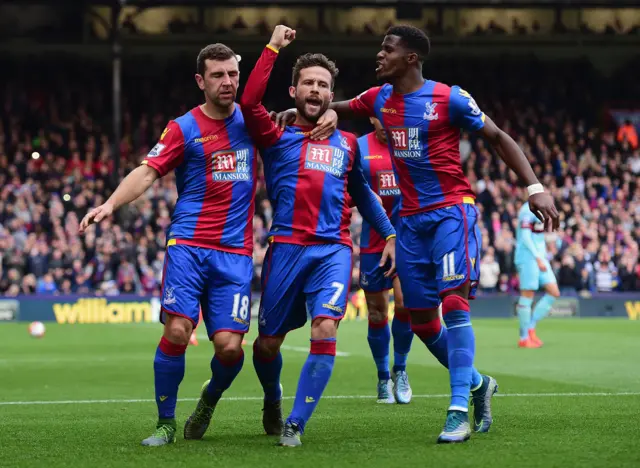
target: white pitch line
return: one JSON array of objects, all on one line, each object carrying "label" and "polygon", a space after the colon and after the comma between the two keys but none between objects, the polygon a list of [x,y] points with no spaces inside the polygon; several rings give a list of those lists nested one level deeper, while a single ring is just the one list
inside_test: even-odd
[{"label": "white pitch line", "polygon": [[[283,344],[280,349],[282,350],[289,351],[304,353],[309,353],[309,348],[307,347],[292,346]],[[336,351],[336,356],[341,357],[347,357],[351,356],[351,353],[340,351]],[[199,339],[208,340],[208,336],[203,334],[198,334],[197,336]],[[247,345],[252,345],[254,342],[247,342]]]},{"label": "white pitch line", "polygon": [[[146,403],[156,402],[154,399],[97,399],[95,400],[64,400],[42,401],[10,401],[4,402],[0,401],[0,406],[23,405],[52,405],[83,404]],[[496,394],[495,397],[508,398],[524,398],[547,397],[610,397],[633,396],[640,396],[640,392],[571,392],[559,393],[524,393]],[[330,395],[321,397],[323,399],[375,399],[375,395]],[[228,401],[263,401],[263,396],[258,397],[224,397],[223,400]],[[451,396],[448,394],[426,394],[424,395],[413,395],[413,398],[426,399],[446,398]],[[183,398],[178,401],[198,401],[198,398]],[[294,399],[294,396],[286,396],[282,399],[289,400]]]}]

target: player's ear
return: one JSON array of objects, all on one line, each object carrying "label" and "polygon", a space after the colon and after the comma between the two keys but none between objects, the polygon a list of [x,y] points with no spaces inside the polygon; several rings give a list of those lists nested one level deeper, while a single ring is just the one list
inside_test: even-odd
[{"label": "player's ear", "polygon": [[419,61],[418,54],[414,52],[411,52],[407,54],[406,59],[408,64],[410,65],[414,65]]},{"label": "player's ear", "polygon": [[199,74],[195,74],[195,79],[198,86],[200,90],[204,91],[205,87],[204,82],[204,78]]},{"label": "player's ear", "polygon": [[330,92],[329,98],[329,102],[332,102],[334,98],[334,92],[332,92],[334,91]]},{"label": "player's ear", "polygon": [[290,97],[295,99],[296,93],[296,87],[292,86],[290,86],[289,89],[289,93]]}]

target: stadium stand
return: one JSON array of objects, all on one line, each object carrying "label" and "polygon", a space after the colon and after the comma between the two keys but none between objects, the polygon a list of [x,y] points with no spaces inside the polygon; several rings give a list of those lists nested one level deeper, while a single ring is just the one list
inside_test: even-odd
[{"label": "stadium stand", "polygon": [[[159,136],[167,121],[200,102],[189,74],[160,73],[152,80],[138,77],[128,68],[124,83],[123,139],[120,145],[121,172],[114,174],[109,127],[110,104],[108,74],[101,67],[75,61],[58,62],[49,76],[41,77],[30,63],[3,63],[1,69],[9,71],[0,84],[0,294],[10,296],[25,294],[65,294],[95,292],[101,295],[132,293],[159,295],[165,243],[165,232],[176,197],[173,176],[167,176],[130,207],[121,210],[113,220],[104,221],[84,237],[77,235],[78,222],[89,208],[104,201],[119,178],[136,166]],[[586,291],[640,291],[639,243],[640,239],[640,152],[631,128],[620,130],[602,117],[604,105],[638,89],[636,62],[606,79],[587,63],[542,63],[530,58],[500,58],[490,67],[476,59],[428,62],[427,73],[442,81],[461,85],[473,94],[481,107],[516,140],[555,197],[562,217],[561,230],[547,237],[553,267],[563,293]],[[511,174],[482,141],[463,133],[460,146],[462,162],[478,196],[478,207],[481,211],[484,254],[482,292],[509,293],[519,289],[513,259],[516,214],[524,195]],[[263,180],[259,181],[254,226],[255,289],[259,288],[259,276],[272,214]],[[355,61],[342,65],[335,99],[349,98],[363,90],[360,74],[371,65]],[[288,84],[290,67],[285,64],[276,69],[278,83]],[[369,131],[365,125],[342,122],[341,126],[360,133]],[[351,231],[357,242],[361,219],[355,212]],[[291,103],[271,100],[271,109],[282,110]],[[250,58],[242,62],[244,73],[252,64]],[[352,279],[357,283],[358,271],[356,260]],[[504,70],[502,77],[491,74],[490,70]],[[38,70],[47,69],[47,64],[38,63]]]}]

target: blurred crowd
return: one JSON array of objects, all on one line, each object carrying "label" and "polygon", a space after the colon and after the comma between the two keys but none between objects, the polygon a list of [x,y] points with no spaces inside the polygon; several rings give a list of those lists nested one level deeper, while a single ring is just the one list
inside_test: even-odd
[{"label": "blurred crowd", "polygon": [[[264,10],[256,21],[256,15],[245,16],[231,11],[225,12],[225,18],[215,26],[208,26],[194,15],[189,16],[177,15],[168,21],[165,32],[172,34],[187,34],[202,33],[269,36],[276,24],[289,25],[298,31],[327,34],[342,34],[350,36],[378,36],[391,26],[399,21],[395,16],[389,16],[388,11],[373,8],[359,11],[363,18],[359,21],[348,24],[344,30],[319,15],[310,15],[304,11],[293,12],[269,23]],[[624,23],[619,16],[604,22],[602,18],[581,20],[575,25],[567,25],[560,14],[553,22],[545,21],[546,17],[538,18],[533,15],[515,16],[509,17],[503,13],[499,13],[487,21],[485,15],[462,15],[457,23],[445,22],[436,15],[428,19],[423,19],[423,24],[415,24],[434,36],[452,36],[459,35],[482,36],[495,36],[576,35],[621,35],[636,36],[640,34],[640,23],[630,22],[628,17]],[[122,27],[125,34],[138,36],[150,34],[144,21],[140,21],[139,16],[147,10],[141,9],[136,12],[128,14],[123,20]],[[348,16],[351,8],[337,10],[339,16]],[[421,17],[421,12],[414,12],[415,17]]]},{"label": "blurred crowd", "polygon": [[[93,228],[85,236],[78,236],[78,222],[90,208],[104,202],[122,176],[137,166],[144,155],[153,146],[168,121],[198,104],[201,98],[192,81],[192,62],[186,62],[183,74],[157,74],[153,77],[125,76],[123,107],[123,138],[119,145],[120,169],[115,171],[110,128],[110,98],[103,68],[72,62],[60,64],[45,79],[29,72],[29,64],[15,64],[0,80],[0,294],[8,296],[23,294],[68,294],[94,292],[108,296],[129,293],[159,295],[165,244],[165,233],[177,195],[173,175],[165,176],[136,202]],[[512,58],[489,62],[476,59],[429,62],[425,73],[435,79],[465,87],[488,114],[517,141],[544,184],[554,195],[561,218],[561,230],[547,235],[548,256],[563,292],[640,291],[639,243],[640,239],[640,156],[636,129],[631,124],[622,129],[601,117],[604,104],[639,90],[634,65],[607,79],[601,76],[587,63],[542,64],[532,59]],[[518,210],[525,196],[515,177],[482,140],[463,133],[460,146],[462,164],[478,196],[483,242],[480,291],[510,293],[519,290],[513,255]],[[255,289],[259,289],[259,275],[267,245],[266,236],[273,214],[261,175],[258,185],[254,229]],[[335,99],[350,98],[364,89],[362,71],[372,68],[368,62],[342,64]],[[285,90],[290,78],[290,64],[278,65],[267,102],[269,109],[281,110],[290,106]],[[358,277],[358,238],[362,219],[355,211],[352,226],[355,258],[354,285]],[[341,127],[361,134],[371,130],[367,123],[341,123]],[[243,77],[253,61],[243,60]],[[571,87],[558,87],[557,83],[572,83]],[[503,70],[499,79],[492,71]]]}]

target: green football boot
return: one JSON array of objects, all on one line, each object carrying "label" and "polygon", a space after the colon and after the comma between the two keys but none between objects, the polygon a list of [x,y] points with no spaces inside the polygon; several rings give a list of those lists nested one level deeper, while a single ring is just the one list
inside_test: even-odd
[{"label": "green football boot", "polygon": [[209,405],[206,400],[205,397],[210,380],[207,380],[202,386],[200,398],[194,411],[186,421],[184,429],[184,440],[201,440],[210,424],[213,413],[215,409],[215,405]]},{"label": "green football boot", "polygon": [[297,424],[286,422],[285,426],[278,445],[286,447],[297,447],[302,445],[301,438],[300,440],[301,432]]},{"label": "green football boot", "polygon": [[170,420],[160,420],[157,424],[156,430],[152,435],[141,442],[142,446],[161,446],[176,442],[176,423],[174,418]]},{"label": "green football boot", "polygon": [[447,413],[447,418],[443,429],[436,442],[440,444],[449,443],[459,443],[466,442],[471,437],[471,429],[469,423],[467,412],[455,410],[449,410]]},{"label": "green football boot", "polygon": [[492,398],[498,391],[498,385],[495,379],[486,375],[482,375],[483,382],[477,390],[471,392],[472,396],[471,403],[474,407],[473,416],[473,428],[475,432],[485,433],[489,431],[493,420],[492,416],[491,403]]}]

